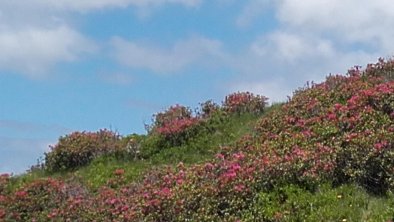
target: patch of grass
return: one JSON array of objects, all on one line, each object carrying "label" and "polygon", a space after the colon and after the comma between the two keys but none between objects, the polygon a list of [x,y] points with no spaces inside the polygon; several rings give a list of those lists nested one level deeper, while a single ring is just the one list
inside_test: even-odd
[{"label": "patch of grass", "polygon": [[[145,172],[153,168],[168,165],[177,165],[180,161],[187,165],[202,162],[212,158],[220,146],[229,145],[236,142],[240,137],[252,131],[255,122],[260,116],[248,114],[234,115],[228,116],[221,120],[213,121],[208,124],[211,129],[203,128],[201,129],[183,145],[162,149],[148,158],[140,160],[120,159],[106,156],[95,159],[90,164],[75,171],[75,175],[80,178],[85,185],[93,190],[97,190],[101,186],[105,185],[114,175],[115,169],[124,169],[126,181],[131,182],[141,179]],[[152,150],[157,149],[154,147],[148,147]],[[155,143],[151,143],[150,146],[155,146]]]},{"label": "patch of grass", "polygon": [[135,161],[120,160],[113,157],[101,157],[96,159],[89,165],[85,167],[81,168],[74,173],[74,176],[81,179],[83,184],[92,190],[96,190],[107,183],[110,179],[114,177],[115,170],[120,169],[124,169],[124,176],[127,181],[134,181],[138,178],[140,178],[140,174],[152,165],[147,161],[143,161],[139,160]]},{"label": "patch of grass", "polygon": [[344,221],[348,222],[365,221],[390,221],[394,216],[394,199],[392,194],[382,197],[370,195],[362,188],[356,185],[348,184],[333,188],[328,184],[321,184],[315,192],[312,192],[295,185],[289,185],[275,188],[274,190],[267,192],[261,192],[256,195],[252,209],[245,211],[243,221],[322,221]]}]

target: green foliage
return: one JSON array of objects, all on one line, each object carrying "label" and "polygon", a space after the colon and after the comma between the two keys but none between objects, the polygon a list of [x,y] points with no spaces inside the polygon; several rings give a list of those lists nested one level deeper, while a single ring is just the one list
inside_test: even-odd
[{"label": "green foliage", "polygon": [[83,167],[76,171],[73,175],[81,180],[85,186],[91,190],[96,191],[101,187],[107,184],[109,180],[113,179],[114,173],[117,169],[123,169],[124,171],[123,177],[124,177],[126,181],[135,181],[141,177],[141,173],[148,169],[151,165],[149,162],[140,160],[135,160],[131,162],[126,160],[120,160],[113,157],[103,156],[92,161],[89,166]]},{"label": "green foliage", "polygon": [[244,211],[242,221],[322,221],[362,221],[390,221],[394,214],[394,200],[392,194],[388,197],[374,197],[369,195],[366,191],[359,187],[354,185],[344,185],[334,188],[327,184],[322,184],[316,191],[312,192],[295,185],[291,185],[276,187],[271,191],[257,193],[250,208]]}]

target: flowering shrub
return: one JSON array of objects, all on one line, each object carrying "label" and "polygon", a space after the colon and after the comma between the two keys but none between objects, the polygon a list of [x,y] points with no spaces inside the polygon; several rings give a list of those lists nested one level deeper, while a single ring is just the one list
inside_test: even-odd
[{"label": "flowering shrub", "polygon": [[249,113],[258,114],[263,112],[265,107],[267,103],[268,98],[248,92],[237,92],[226,96],[224,103],[223,101],[223,106],[224,110],[230,113]]},{"label": "flowering shrub", "polygon": [[126,147],[120,146],[120,137],[116,133],[106,130],[101,130],[97,132],[75,132],[60,138],[58,143],[54,146],[51,146],[51,151],[45,154],[45,168],[50,171],[59,171],[73,169],[85,165],[98,156],[111,154],[116,155],[120,155],[126,152]]},{"label": "flowering shrub", "polygon": [[190,136],[189,134],[193,134],[190,131],[192,127],[198,125],[199,121],[198,117],[193,117],[192,112],[189,108],[179,105],[169,107],[166,111],[156,114],[154,117],[154,122],[151,128],[151,132],[158,135],[162,136],[164,140],[166,140],[169,144],[169,146],[176,146],[180,145],[186,141]]},{"label": "flowering shrub", "polygon": [[178,105],[169,107],[166,111],[157,114],[153,117],[155,118],[153,125],[153,131],[166,136],[170,136],[181,132],[192,125],[197,122],[197,118],[193,117],[190,109],[184,106]]},{"label": "flowering shrub", "polygon": [[7,193],[7,189],[10,177],[10,175],[8,174],[1,174],[0,177],[0,195]]},{"label": "flowering shrub", "polygon": [[374,64],[369,64],[366,69],[365,71],[366,75],[371,76],[380,77],[385,81],[387,82],[392,81],[394,80],[394,60],[390,60],[386,61],[382,58],[380,58],[378,62]]},{"label": "flowering shrub", "polygon": [[59,207],[66,201],[65,197],[65,193],[63,192],[64,186],[63,182],[50,178],[45,180],[37,180],[17,190],[11,195],[10,195],[5,203],[6,209],[7,210],[4,216],[5,220],[18,221],[45,221],[50,220],[51,217],[54,216],[51,212],[51,210]]},{"label": "flowering shrub", "polygon": [[220,106],[211,100],[209,100],[205,102],[200,104],[200,111],[199,116],[202,118],[208,118],[212,116],[214,114],[219,112],[220,110]]},{"label": "flowering shrub", "polygon": [[[316,84],[297,90],[292,98],[282,108],[269,113],[261,118],[252,135],[246,135],[234,145],[220,147],[220,151],[212,160],[189,166],[180,163],[175,167],[163,167],[149,171],[139,183],[127,183],[124,178],[125,169],[116,169],[113,173],[113,178],[93,196],[78,192],[69,192],[70,188],[57,182],[45,181],[22,188],[13,193],[0,195],[0,206],[6,206],[0,212],[0,219],[21,220],[44,220],[127,221],[284,221],[292,216],[290,211],[301,212],[300,217],[294,216],[294,220],[321,219],[318,211],[313,212],[309,200],[319,205],[325,202],[312,196],[318,185],[324,183],[340,185],[344,183],[352,182],[364,187],[369,191],[381,194],[394,189],[394,82],[389,80],[393,67],[391,62],[383,62],[370,66],[363,71],[356,67],[350,70],[346,76],[329,76],[324,83]],[[189,124],[183,123],[195,118],[185,107],[175,106],[162,113],[158,114],[150,135],[177,138],[197,123]],[[238,101],[254,101],[254,96],[247,93],[238,93],[228,97],[224,103],[226,111],[236,113],[262,111],[261,105],[264,97],[260,98],[257,106]],[[74,138],[79,144],[94,144],[98,146],[95,140],[83,143]],[[392,216],[392,207],[389,212],[381,221],[387,220],[386,216]],[[328,196],[322,196],[326,201],[335,202]],[[311,195],[302,193],[305,189],[311,191]],[[298,202],[298,197],[308,200]],[[328,215],[336,220],[341,218]]]},{"label": "flowering shrub", "polygon": [[[394,188],[393,144],[390,138],[394,138],[393,108],[394,82],[388,82],[379,76],[372,76],[355,68],[349,71],[348,76],[329,76],[326,82],[298,90],[290,101],[281,109],[262,118],[256,127],[256,135],[244,137],[235,147],[222,148],[216,159],[205,164],[192,166],[188,168],[180,167],[174,170],[167,170],[154,176],[147,175],[142,193],[144,201],[142,207],[143,218],[148,218],[152,221],[159,221],[163,218],[170,221],[199,221],[203,220],[220,221],[236,221],[242,219],[242,212],[247,212],[258,192],[270,190],[282,184],[296,184],[312,191],[315,190],[317,184],[327,180],[336,183],[356,182],[372,192],[381,193]],[[273,218],[282,216],[273,213]]]},{"label": "flowering shrub", "polygon": [[9,192],[8,191],[9,177],[11,177],[7,174],[1,174],[0,177],[0,221],[2,221],[5,219],[6,215],[6,210],[5,212],[7,202],[9,201],[7,196]]}]

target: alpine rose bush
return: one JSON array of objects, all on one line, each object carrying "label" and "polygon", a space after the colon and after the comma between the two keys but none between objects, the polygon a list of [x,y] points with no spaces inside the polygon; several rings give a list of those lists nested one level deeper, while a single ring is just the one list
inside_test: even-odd
[{"label": "alpine rose bush", "polygon": [[56,145],[50,147],[51,151],[45,154],[45,167],[47,170],[52,172],[57,171],[61,171],[73,169],[86,165],[92,161],[96,157],[104,155],[122,155],[128,152],[127,151],[126,147],[122,146],[120,136],[113,132],[108,130],[101,130],[97,132],[74,132],[68,135],[61,137]]},{"label": "alpine rose bush", "polygon": [[192,115],[192,111],[188,108],[184,106],[179,105],[175,105],[170,107],[163,112],[159,113],[154,116],[154,121],[150,131],[151,133],[155,133],[161,136],[170,143],[170,146],[175,146],[180,145],[188,139],[190,133],[192,133],[188,131],[194,126],[198,125],[200,119]]},{"label": "alpine rose bush", "polygon": [[223,103],[223,109],[228,112],[231,113],[235,113],[239,114],[244,113],[249,113],[258,114],[263,112],[266,106],[268,98],[263,96],[257,95],[252,94],[254,93],[246,92],[236,92],[238,93],[234,93],[227,96],[226,97]]},{"label": "alpine rose bush", "polygon": [[190,126],[194,124],[197,120],[197,118],[193,117],[192,112],[189,108],[180,105],[176,105],[170,107],[163,112],[159,113],[154,116],[153,131],[167,136],[173,134],[179,133]]}]

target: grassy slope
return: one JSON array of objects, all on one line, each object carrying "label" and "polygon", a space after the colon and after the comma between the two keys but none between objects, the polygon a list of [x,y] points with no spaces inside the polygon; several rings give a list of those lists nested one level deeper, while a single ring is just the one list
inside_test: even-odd
[{"label": "grassy slope", "polygon": [[[253,131],[253,127],[255,123],[261,116],[256,116],[247,114],[239,115],[235,115],[227,118],[223,121],[214,124],[215,133],[203,132],[194,137],[184,145],[172,147],[162,150],[148,158],[140,160],[120,159],[112,157],[100,157],[92,161],[88,166],[80,168],[72,172],[47,173],[42,170],[36,170],[13,178],[11,189],[14,190],[37,179],[41,179],[49,177],[58,178],[65,180],[75,180],[82,183],[87,187],[93,191],[107,183],[113,176],[113,172],[117,169],[124,169],[127,182],[132,182],[137,180],[143,176],[145,172],[153,168],[159,168],[168,165],[177,165],[180,161],[187,165],[202,162],[213,157],[220,146],[230,145],[236,142],[240,137]],[[267,112],[277,108],[279,104],[268,109]]]},{"label": "grassy slope", "polygon": [[[376,196],[369,193],[360,186],[353,184],[343,184],[335,188],[331,184],[321,183],[312,191],[300,186],[289,184],[276,187],[269,191],[262,191],[256,194],[250,209],[244,210],[241,219],[247,221],[368,221],[388,221],[394,217],[394,196],[390,191],[384,196]],[[110,157],[101,157],[96,159],[87,166],[72,172],[49,174],[41,170],[37,170],[17,177],[12,178],[10,189],[14,190],[39,178],[56,177],[64,180],[82,184],[93,192],[113,178],[114,171],[120,168],[125,170],[126,184],[139,180],[143,174],[153,168],[160,168],[167,165],[175,166],[182,161],[186,166],[212,159],[221,146],[231,145],[244,135],[254,133],[253,127],[260,117],[249,115],[233,116],[229,117],[225,120],[214,124],[214,133],[206,132],[201,132],[181,146],[170,147],[154,154],[143,160],[135,160],[117,159]],[[265,113],[271,113],[281,109],[281,105],[273,105]],[[264,218],[257,217],[262,211],[265,216]]]},{"label": "grassy slope", "polygon": [[[366,192],[363,188],[353,184],[343,185],[339,187],[333,188],[328,184],[320,184],[317,192],[311,192],[295,185],[289,185],[278,187],[269,193],[259,192],[252,208],[244,213],[243,219],[249,221],[260,220],[254,217],[256,212],[263,211],[279,221],[318,221],[323,219],[327,221],[385,221],[393,215],[392,209],[387,206],[394,206],[394,197],[390,194],[384,197],[375,196]],[[219,146],[230,145],[246,134],[252,133],[254,125],[260,117],[244,115],[242,116],[233,116],[226,121],[216,126],[216,134],[201,134],[183,146],[169,148],[160,152],[145,160],[122,160],[109,157],[102,157],[95,160],[89,165],[72,172],[49,174],[39,170],[24,174],[12,179],[12,189],[16,189],[37,179],[52,177],[83,184],[93,192],[113,178],[113,172],[120,168],[125,169],[126,182],[132,182],[138,180],[147,171],[153,168],[158,168],[167,165],[175,165],[180,162],[187,164],[192,164],[204,161],[211,158]],[[272,112],[282,107],[278,104],[268,108],[265,114]]]}]

